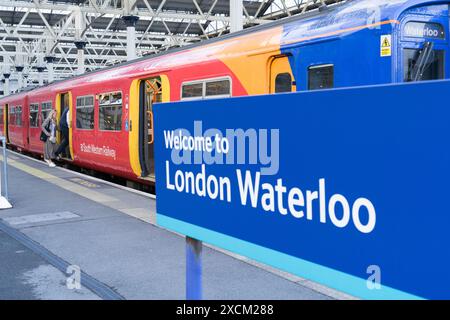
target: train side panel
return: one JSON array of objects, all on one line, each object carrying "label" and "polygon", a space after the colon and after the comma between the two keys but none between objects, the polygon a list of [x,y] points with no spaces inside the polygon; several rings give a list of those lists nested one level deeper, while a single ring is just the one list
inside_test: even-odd
[{"label": "train side panel", "polygon": [[73,156],[74,164],[83,167],[107,173],[117,176],[127,177],[136,179],[130,167],[128,138],[129,128],[128,120],[129,116],[129,93],[130,81],[112,80],[98,86],[79,86],[71,90],[72,96],[73,113],[71,118]]}]

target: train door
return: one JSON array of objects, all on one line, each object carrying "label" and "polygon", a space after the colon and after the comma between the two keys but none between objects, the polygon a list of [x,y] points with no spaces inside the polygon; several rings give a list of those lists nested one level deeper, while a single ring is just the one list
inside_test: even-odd
[{"label": "train door", "polygon": [[142,174],[141,172],[142,177],[149,177],[150,179],[154,179],[154,134],[153,111],[153,104],[163,102],[163,86],[161,77],[153,77],[140,82],[140,109],[139,122],[140,126],[139,131],[139,157]]},{"label": "train door", "polygon": [[276,93],[291,92],[296,91],[295,81],[289,61],[288,56],[277,56],[279,57],[274,57],[270,64],[270,93]]},{"label": "train door", "polygon": [[448,35],[449,16],[441,16],[437,15],[430,19],[430,16],[417,14],[409,14],[402,19],[398,37],[400,40],[398,55],[398,59],[397,78],[398,82],[409,82],[444,79],[450,77],[449,50]]},{"label": "train door", "polygon": [[[61,120],[61,116],[63,115],[65,109],[69,107],[69,144],[63,152],[64,158],[67,160],[72,160],[73,151],[72,142],[72,127],[73,129],[72,123],[73,115],[72,117],[74,111],[72,105],[72,96],[70,92],[63,93],[57,94],[56,99],[56,105],[55,103],[56,108],[58,123],[58,127]],[[57,140],[58,144],[62,143],[64,139],[62,133],[58,132],[57,136]]]},{"label": "train door", "polygon": [[39,121],[39,104],[35,102],[29,102],[28,114],[29,123],[28,128],[28,136],[29,150],[37,152],[42,149],[42,143],[39,138],[40,138],[40,133],[41,131]]}]

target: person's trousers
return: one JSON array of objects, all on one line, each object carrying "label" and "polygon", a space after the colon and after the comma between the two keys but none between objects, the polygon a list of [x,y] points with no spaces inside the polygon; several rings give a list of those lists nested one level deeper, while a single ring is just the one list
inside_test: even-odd
[{"label": "person's trousers", "polygon": [[[68,128],[64,128],[62,131],[63,140],[61,144],[60,144],[58,148],[55,152],[55,155],[59,155],[64,152],[69,144],[69,132]],[[70,156],[69,154],[68,156]]]}]

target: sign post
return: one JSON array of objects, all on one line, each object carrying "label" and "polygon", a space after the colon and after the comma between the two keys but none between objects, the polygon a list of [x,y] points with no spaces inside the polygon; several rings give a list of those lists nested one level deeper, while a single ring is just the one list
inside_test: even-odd
[{"label": "sign post", "polygon": [[193,238],[186,236],[186,300],[202,300],[202,242]]},{"label": "sign post", "polygon": [[0,209],[7,209],[12,208],[12,206],[9,201],[8,198],[9,198],[8,189],[7,162],[6,141],[6,137],[2,136],[0,136],[0,140],[2,144],[3,150],[3,172],[1,175],[2,181],[0,181]]}]

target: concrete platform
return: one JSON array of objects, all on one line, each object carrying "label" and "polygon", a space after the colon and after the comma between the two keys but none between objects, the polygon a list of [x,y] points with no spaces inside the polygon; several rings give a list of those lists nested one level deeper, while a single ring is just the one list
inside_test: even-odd
[{"label": "concrete platform", "polygon": [[[13,209],[0,210],[0,293],[0,299],[184,299],[185,295],[185,240],[181,236],[155,226],[155,200],[148,195],[110,184],[60,168],[50,168],[42,162],[9,152],[8,156],[9,172],[9,194]],[[277,271],[253,261],[207,246],[204,251],[204,299],[347,299],[352,297],[297,277]],[[70,265],[77,266],[84,272],[81,277],[86,280],[86,286],[77,291],[67,289],[65,268]]]}]

